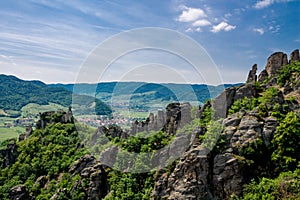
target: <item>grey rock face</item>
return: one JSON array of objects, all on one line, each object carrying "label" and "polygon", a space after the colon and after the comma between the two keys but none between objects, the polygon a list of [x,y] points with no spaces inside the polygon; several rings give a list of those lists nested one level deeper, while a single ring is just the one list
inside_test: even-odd
[{"label": "grey rock face", "polygon": [[299,61],[300,61],[299,49],[297,49],[293,51],[290,55],[290,62]]},{"label": "grey rock face", "polygon": [[29,200],[34,199],[30,195],[26,186],[22,185],[17,185],[10,189],[9,194],[9,199],[12,200]]},{"label": "grey rock face", "polygon": [[226,153],[218,155],[214,158],[213,179],[213,183],[215,190],[215,196],[219,199],[227,199],[232,194],[240,195],[242,191],[244,182],[245,182],[243,176],[243,171],[244,163],[235,156],[234,154],[230,153]]},{"label": "grey rock face", "polygon": [[258,77],[258,81],[262,83],[263,82],[266,80],[267,80],[268,76],[268,74],[266,70],[264,68],[259,75]]},{"label": "grey rock face", "polygon": [[184,154],[179,162],[176,166],[172,174],[168,175],[164,174],[158,179],[152,194],[151,195],[151,199],[167,199],[169,200],[174,199],[178,199],[182,200],[187,199],[212,199],[212,194],[209,188],[209,178],[208,176],[210,172],[209,159],[208,150],[199,146],[196,148],[192,149]]},{"label": "grey rock face", "polygon": [[257,74],[256,76],[257,68],[257,64],[255,64],[251,67],[253,68],[249,71],[248,77],[246,82],[249,83],[256,82],[257,80]]},{"label": "grey rock face", "polygon": [[18,147],[14,141],[13,143],[11,143],[7,144],[7,148],[5,149],[0,150],[0,156],[3,160],[2,162],[2,166],[0,167],[5,168],[12,165],[16,160],[18,156],[18,150],[17,152]]},{"label": "grey rock face", "polygon": [[[95,160],[97,159],[93,156],[88,154],[83,156],[77,161],[73,164],[69,171],[70,173],[75,174],[79,173],[82,178],[88,178],[90,181],[87,190],[87,199],[90,200],[99,200],[103,198],[104,198],[108,191],[108,185],[107,180],[106,173],[102,165]],[[79,182],[78,184],[73,186],[73,188],[78,187]]]},{"label": "grey rock face", "polygon": [[284,65],[288,64],[287,54],[281,52],[277,52],[273,54],[268,58],[268,59],[266,67],[266,70],[269,76],[274,76],[278,74],[278,72],[282,67]]},{"label": "grey rock face", "polygon": [[213,107],[215,111],[215,117],[218,118],[224,118],[227,116],[227,112],[230,107],[233,103],[234,97],[236,92],[236,88],[227,88],[227,89],[216,97],[213,102]]},{"label": "grey rock face", "polygon": [[232,106],[233,102],[239,99],[245,98],[246,97],[250,98],[255,97],[259,94],[258,93],[254,85],[250,83],[246,84],[233,88],[229,88],[227,89],[216,97],[213,102],[213,107],[215,111],[215,117],[218,118],[226,118],[229,108]]},{"label": "grey rock face", "polygon": [[171,103],[167,106],[165,111],[159,110],[156,116],[152,113],[150,113],[149,117],[144,121],[139,122],[137,121],[133,122],[131,126],[130,135],[134,135],[139,132],[143,132],[156,131],[162,130],[168,133],[169,134],[175,134],[178,128],[183,126],[191,121],[191,110],[192,106],[188,103]]}]

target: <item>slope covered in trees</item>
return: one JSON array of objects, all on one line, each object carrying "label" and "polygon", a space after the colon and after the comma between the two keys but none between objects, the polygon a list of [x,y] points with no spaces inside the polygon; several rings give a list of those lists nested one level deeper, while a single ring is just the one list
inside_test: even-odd
[{"label": "slope covered in trees", "polygon": [[[19,111],[24,106],[30,103],[34,103],[42,105],[46,105],[51,102],[67,107],[72,104],[72,92],[60,87],[50,87],[42,82],[38,81],[25,81],[13,76],[0,75],[0,109],[7,110],[12,110]],[[107,114],[111,113],[111,109],[105,104],[98,99],[83,95],[75,95],[74,98],[76,98],[76,103],[80,103],[88,108],[94,102],[96,102],[96,112],[99,114]]]}]

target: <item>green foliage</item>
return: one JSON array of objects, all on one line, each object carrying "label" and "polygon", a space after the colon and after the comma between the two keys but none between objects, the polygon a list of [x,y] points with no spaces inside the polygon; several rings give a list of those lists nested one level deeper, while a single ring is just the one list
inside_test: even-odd
[{"label": "green foliage", "polygon": [[[293,200],[300,199],[300,171],[299,169],[293,172],[284,172],[280,174],[278,178],[274,179],[263,178],[258,181],[260,182],[253,181],[245,187],[243,197],[239,199],[242,200],[263,200],[261,199],[268,200]],[[240,198],[232,196],[231,200],[235,199],[235,200]]]},{"label": "green foliage", "polygon": [[256,98],[250,98],[246,97],[242,99],[240,99],[235,101],[229,110],[228,113],[231,114],[238,112],[243,109],[243,110],[247,111],[251,111],[252,110],[257,106],[258,106],[258,99]]},{"label": "green foliage", "polygon": [[277,81],[278,85],[283,86],[284,86],[286,82],[295,83],[295,76],[293,76],[293,74],[298,75],[296,74],[300,74],[300,62],[293,62],[289,64],[282,67],[282,68],[279,72],[278,78]]},{"label": "green foliage", "polygon": [[110,193],[103,199],[106,200],[114,200],[118,199],[127,200],[145,200],[150,199],[150,195],[154,185],[153,174],[149,173],[145,174],[139,174],[125,173],[117,171],[112,171],[109,173],[109,177]]},{"label": "green foliage", "polygon": [[[58,188],[66,187],[70,188],[71,182],[71,175],[67,173],[70,165],[82,155],[87,152],[83,149],[76,149],[79,143],[81,142],[76,131],[74,124],[67,124],[55,123],[50,125],[49,125],[44,129],[35,130],[29,138],[23,141],[17,143],[19,155],[15,163],[9,167],[5,168],[0,171],[0,199],[6,199],[10,188],[18,184],[25,184],[29,190],[31,192],[39,199],[49,199]],[[50,178],[50,184],[48,190],[42,190],[39,186],[35,184],[35,180],[40,176],[44,176]],[[59,185],[56,179],[57,175],[61,173],[66,173]],[[38,198],[40,194],[42,198]]]},{"label": "green foliage", "polygon": [[286,115],[285,119],[281,122],[277,128],[276,132],[272,141],[273,146],[275,150],[274,151],[272,155],[272,160],[275,161],[279,168],[283,169],[284,170],[293,170],[299,165],[300,157],[300,121],[299,117],[295,112],[291,112]]},{"label": "green foliage", "polygon": [[[200,136],[200,140],[203,144],[203,146],[207,148],[212,150],[215,149],[216,151],[220,151],[222,147],[225,142],[224,138],[220,137],[220,135],[222,131],[223,127],[220,121],[212,121],[208,124],[207,129],[207,130],[205,134]],[[220,138],[220,141],[219,139]]]},{"label": "green foliage", "polygon": [[247,163],[249,164],[253,164],[256,165],[251,167],[255,167],[259,166],[264,165],[269,158],[270,157],[267,149],[262,139],[259,138],[251,142],[246,146],[242,148],[241,152],[243,157],[245,157],[246,160],[247,158]]}]

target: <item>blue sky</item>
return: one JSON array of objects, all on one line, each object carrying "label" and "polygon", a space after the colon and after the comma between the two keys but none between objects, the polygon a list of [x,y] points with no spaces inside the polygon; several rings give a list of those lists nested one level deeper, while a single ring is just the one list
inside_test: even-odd
[{"label": "blue sky", "polygon": [[[268,56],[275,51],[282,51],[288,53],[300,47],[300,18],[299,14],[300,6],[299,0],[200,0],[92,0],[88,1],[80,0],[67,1],[55,0],[11,0],[13,1],[0,1],[0,73],[15,75],[23,79],[36,79],[49,83],[67,83],[74,82],[83,63],[97,46],[112,36],[127,30],[148,27],[157,27],[170,29],[186,35],[203,47],[216,65],[224,83],[233,83],[245,81],[249,70],[253,64],[257,63],[260,72],[264,67]],[[199,83],[204,81],[191,78],[193,73],[186,70],[185,71],[186,82]],[[121,63],[114,63],[112,72],[127,73]],[[118,80],[113,74],[106,77],[105,81]],[[128,56],[126,63],[137,58],[137,56]],[[165,59],[164,55],[154,61],[159,63]],[[143,55],[151,58],[151,50],[147,54],[139,53],[139,56]],[[175,58],[172,64],[162,62],[162,65],[176,65]],[[143,68],[151,69],[151,65],[144,64]],[[163,81],[162,75],[158,81]],[[173,82],[168,77],[167,82]],[[157,54],[152,52],[154,58]],[[151,59],[146,61],[151,63]]]}]

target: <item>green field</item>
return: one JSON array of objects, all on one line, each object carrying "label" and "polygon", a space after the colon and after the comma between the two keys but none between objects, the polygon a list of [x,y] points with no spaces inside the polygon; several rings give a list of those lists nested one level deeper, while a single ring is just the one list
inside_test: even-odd
[{"label": "green field", "polygon": [[25,133],[25,127],[17,126],[18,127],[11,126],[10,128],[4,127],[6,123],[13,124],[14,118],[4,117],[0,117],[0,143],[5,140],[13,138],[17,138],[19,134],[24,133]]},{"label": "green field", "polygon": [[22,106],[21,112],[21,116],[24,117],[31,117],[35,115],[36,116],[41,112],[52,111],[56,111],[60,109],[65,110],[67,110],[68,109],[58,104],[53,103],[49,103],[49,105],[41,105],[33,103],[30,103],[23,107]]}]

